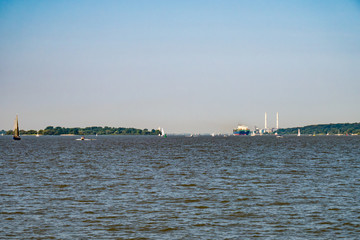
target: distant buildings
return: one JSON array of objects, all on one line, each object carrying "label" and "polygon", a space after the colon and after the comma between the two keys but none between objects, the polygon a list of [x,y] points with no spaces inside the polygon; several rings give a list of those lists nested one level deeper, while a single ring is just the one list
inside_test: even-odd
[{"label": "distant buildings", "polygon": [[255,128],[253,134],[258,135],[267,134],[271,134],[276,132],[279,128],[279,114],[277,111],[276,116],[276,127],[274,128],[269,128],[268,125],[267,112],[265,112],[265,118],[264,127],[265,128],[261,129],[255,126]]}]

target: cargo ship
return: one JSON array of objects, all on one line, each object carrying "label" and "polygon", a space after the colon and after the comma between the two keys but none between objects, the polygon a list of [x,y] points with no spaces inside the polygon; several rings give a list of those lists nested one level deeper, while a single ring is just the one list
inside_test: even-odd
[{"label": "cargo ship", "polygon": [[250,130],[247,126],[243,125],[240,125],[240,123],[236,129],[233,129],[233,134],[236,135],[249,135],[250,131]]}]

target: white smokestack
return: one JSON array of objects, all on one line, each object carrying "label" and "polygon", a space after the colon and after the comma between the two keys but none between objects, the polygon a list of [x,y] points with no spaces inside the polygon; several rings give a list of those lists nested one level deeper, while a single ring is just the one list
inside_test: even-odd
[{"label": "white smokestack", "polygon": [[267,113],[265,111],[265,129],[267,129]]}]

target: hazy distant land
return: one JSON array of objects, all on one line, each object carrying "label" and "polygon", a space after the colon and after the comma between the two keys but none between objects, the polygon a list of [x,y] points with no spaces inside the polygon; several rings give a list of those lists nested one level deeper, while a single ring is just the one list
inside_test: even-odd
[{"label": "hazy distant land", "polygon": [[302,127],[297,127],[280,129],[278,130],[278,134],[296,134],[298,133],[298,129],[300,129],[302,135],[303,134],[310,134],[323,135],[330,134],[328,135],[345,134],[349,134],[349,135],[353,134],[360,135],[360,123],[333,123],[329,124],[326,124],[310,125]]},{"label": "hazy distant land", "polygon": [[[111,127],[101,127],[95,126],[91,127],[79,128],[80,127],[71,128],[57,127],[49,126],[44,129],[38,131],[34,130],[20,130],[20,135],[36,135],[37,133],[40,135],[97,135],[95,134],[102,135],[156,135],[161,134],[159,130],[152,129],[152,130],[145,129],[127,128],[121,127],[117,128]],[[2,130],[0,132],[7,135],[13,135],[13,130],[6,131]]]},{"label": "hazy distant land", "polygon": [[[80,128],[79,127],[73,128],[69,128],[48,126],[44,129],[38,131],[34,130],[20,130],[20,135],[36,135],[37,133],[41,135],[106,135],[156,135],[161,134],[159,130],[152,129],[152,130],[145,129],[129,128],[121,127],[117,128],[111,127],[97,127],[99,126]],[[360,123],[329,123],[331,124],[326,124],[310,125],[302,127],[284,128],[278,129],[277,133],[282,135],[286,135],[297,134],[299,128],[302,134],[331,135],[343,134],[356,135],[360,135]],[[11,135],[13,134],[13,130],[1,130],[0,134]]]}]

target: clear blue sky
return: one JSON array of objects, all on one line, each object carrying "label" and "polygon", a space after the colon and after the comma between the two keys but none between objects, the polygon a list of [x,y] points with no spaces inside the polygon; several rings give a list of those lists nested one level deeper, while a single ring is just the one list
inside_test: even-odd
[{"label": "clear blue sky", "polygon": [[196,133],[229,132],[240,123],[250,126],[264,127],[264,112],[268,113],[268,125],[274,127],[276,112],[280,114],[280,127],[291,127],[322,123],[360,122],[360,2],[355,0],[293,1],[209,1],[194,0],[182,1],[89,1],[40,1],[25,0],[21,1],[0,1],[0,129],[12,129],[15,115],[19,114],[20,128],[25,129],[42,129],[49,125],[69,127],[102,126],[147,128],[152,129],[160,126],[173,133],[189,132]]}]

